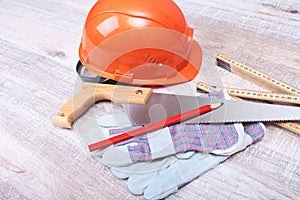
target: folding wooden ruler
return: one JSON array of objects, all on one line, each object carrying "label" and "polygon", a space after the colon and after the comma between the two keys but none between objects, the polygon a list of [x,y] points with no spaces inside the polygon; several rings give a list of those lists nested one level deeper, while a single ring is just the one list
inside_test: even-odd
[{"label": "folding wooden ruler", "polygon": [[[216,60],[218,66],[223,68],[235,74],[240,76],[245,79],[273,92],[264,92],[248,90],[230,88],[226,88],[227,92],[237,100],[244,100],[240,98],[263,100],[266,101],[296,104],[299,105],[300,103],[300,91],[299,89],[281,81],[274,78],[266,74],[248,66],[234,60],[222,54],[218,54]],[[295,133],[300,134],[300,124],[296,122],[274,122],[274,124],[289,130]],[[215,88],[200,82],[196,85],[200,89],[207,92],[211,92]]]}]

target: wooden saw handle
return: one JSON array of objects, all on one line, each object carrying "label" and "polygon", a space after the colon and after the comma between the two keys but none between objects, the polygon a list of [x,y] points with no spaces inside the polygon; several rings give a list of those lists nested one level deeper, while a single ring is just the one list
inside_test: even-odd
[{"label": "wooden saw handle", "polygon": [[51,124],[64,128],[72,128],[72,125],[76,119],[82,115],[90,107],[97,102],[103,100],[109,100],[117,104],[125,103],[136,104],[145,104],[151,95],[153,90],[149,88],[136,87],[104,84],[89,83],[83,82],[79,92],[63,106],[53,119]]}]

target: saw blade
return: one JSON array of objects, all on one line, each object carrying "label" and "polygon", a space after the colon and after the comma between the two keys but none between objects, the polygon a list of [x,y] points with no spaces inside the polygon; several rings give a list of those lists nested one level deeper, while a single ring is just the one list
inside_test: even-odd
[{"label": "saw blade", "polygon": [[210,98],[176,95],[153,93],[151,97],[146,104],[142,105],[132,104],[122,104],[129,118],[134,125],[144,125],[165,119],[170,117],[196,108],[208,104],[212,104],[218,102],[222,102],[225,104],[218,109],[211,112],[191,119],[183,122],[187,124],[202,123],[222,123],[245,122],[254,122],[277,121],[295,121],[300,120],[300,107],[279,105],[249,102],[242,102],[227,100],[222,100],[215,98]]},{"label": "saw blade", "polygon": [[292,106],[288,106],[268,104],[257,103],[249,102],[225,101],[223,101],[223,106],[213,112],[209,113],[193,118],[189,120],[185,121],[185,123],[224,123],[247,122],[257,122],[280,121],[295,121],[299,120],[300,112],[299,114],[300,108]]}]

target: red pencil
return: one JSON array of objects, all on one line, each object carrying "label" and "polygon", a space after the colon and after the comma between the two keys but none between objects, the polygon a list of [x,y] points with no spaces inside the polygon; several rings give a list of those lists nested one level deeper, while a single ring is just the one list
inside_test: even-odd
[{"label": "red pencil", "polygon": [[125,141],[137,136],[138,136],[157,130],[165,127],[171,125],[178,123],[197,116],[200,115],[207,113],[218,108],[224,104],[222,103],[216,103],[214,104],[208,104],[192,110],[173,116],[168,118],[164,120],[158,121],[147,125],[119,135],[104,140],[90,145],[88,147],[91,152],[97,150],[105,148],[113,144],[117,144],[117,143]]}]

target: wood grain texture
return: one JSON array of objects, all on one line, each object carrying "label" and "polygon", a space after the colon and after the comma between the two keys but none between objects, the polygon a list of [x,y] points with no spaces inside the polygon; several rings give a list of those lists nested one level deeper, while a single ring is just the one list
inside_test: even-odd
[{"label": "wood grain texture", "polygon": [[[0,0],[0,62],[1,66],[0,79],[0,199],[143,199],[129,193],[126,187],[126,182],[114,178],[109,169],[103,166],[100,161],[92,157],[84,147],[79,136],[80,127],[67,130],[55,127],[51,124],[51,120],[63,104],[79,90],[80,82],[74,70],[78,59],[78,48],[85,18],[94,1],[67,0],[63,1],[51,0]],[[200,80],[212,85],[260,90],[260,88],[215,66],[215,55],[222,53],[273,76],[296,87],[300,88],[300,3],[295,0],[255,0],[251,1],[239,0],[222,1],[218,0],[175,0],[183,11],[191,27],[195,28],[195,38],[203,48],[203,63],[200,75],[192,82],[166,88],[173,93],[190,94],[196,87],[195,83]],[[267,135],[263,140],[241,152],[181,189],[178,193],[172,195],[167,199],[298,199],[300,195],[300,137],[285,130],[267,124]],[[106,101],[89,110],[97,116],[121,110]]]}]

